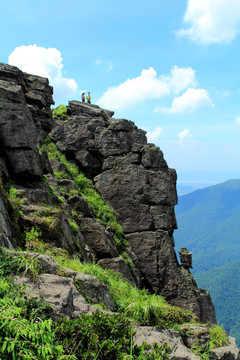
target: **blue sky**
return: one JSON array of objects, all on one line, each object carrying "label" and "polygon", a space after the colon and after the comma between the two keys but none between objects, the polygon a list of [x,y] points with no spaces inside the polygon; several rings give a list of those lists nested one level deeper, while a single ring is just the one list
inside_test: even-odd
[{"label": "blue sky", "polygon": [[115,111],[115,118],[124,118],[134,121],[137,126],[147,131],[149,141],[160,147],[169,166],[177,170],[179,183],[217,183],[232,178],[240,178],[240,0],[232,0],[140,0],[69,0],[68,2],[60,0],[0,0],[0,27],[1,33],[0,62],[13,64],[27,72],[48,77],[55,90],[54,97],[56,105],[63,104],[67,105],[69,100],[80,100],[82,91],[91,91],[93,103]]}]

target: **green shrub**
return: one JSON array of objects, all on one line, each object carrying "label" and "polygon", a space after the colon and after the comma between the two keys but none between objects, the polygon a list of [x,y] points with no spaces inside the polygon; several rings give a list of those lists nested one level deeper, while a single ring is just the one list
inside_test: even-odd
[{"label": "green shrub", "polygon": [[67,107],[64,105],[59,105],[56,109],[52,109],[52,114],[54,119],[67,120]]},{"label": "green shrub", "polygon": [[210,341],[209,348],[211,349],[224,346],[228,344],[228,336],[227,334],[222,327],[223,326],[215,325],[210,330]]},{"label": "green shrub", "polygon": [[122,316],[117,314],[111,315],[104,314],[103,312],[97,311],[91,316],[83,314],[76,320],[60,319],[55,323],[55,331],[58,343],[63,345],[65,351],[65,355],[75,355],[77,359],[87,359],[110,360],[123,359],[124,355],[126,354],[124,350],[130,347],[130,324],[128,320]]},{"label": "green shrub", "polygon": [[[42,320],[39,316],[48,317],[50,312],[49,306],[42,303],[40,306],[36,306],[37,303],[32,300],[27,300],[21,287],[14,284],[11,278],[0,275],[0,354],[0,359],[5,360],[32,359],[60,359],[63,353],[63,349],[61,345],[55,344],[55,335],[52,329],[52,321],[49,319]],[[1,274],[4,269],[1,267]]]}]

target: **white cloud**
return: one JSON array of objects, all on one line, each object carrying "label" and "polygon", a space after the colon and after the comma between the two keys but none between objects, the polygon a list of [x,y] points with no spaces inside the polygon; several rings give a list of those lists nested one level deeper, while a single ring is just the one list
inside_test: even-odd
[{"label": "white cloud", "polygon": [[181,148],[190,147],[195,144],[195,141],[193,139],[193,135],[191,134],[189,129],[185,129],[182,131],[177,135],[179,139],[180,145]]},{"label": "white cloud", "polygon": [[191,41],[205,44],[220,43],[224,42],[228,43],[236,37],[240,29],[240,0],[188,0],[186,12],[183,19],[187,27],[178,31],[178,35],[188,37]]},{"label": "white cloud", "polygon": [[156,128],[153,132],[149,131],[147,132],[147,136],[148,142],[155,142],[160,136],[162,132],[162,128],[160,127],[156,127]]},{"label": "white cloud", "polygon": [[194,71],[191,67],[179,68],[178,66],[174,66],[172,70],[171,69],[171,74],[170,76],[166,76],[162,75],[159,80],[168,85],[172,92],[178,93],[183,90],[189,87],[196,87],[198,84],[198,82],[195,75],[195,69]]},{"label": "white cloud", "polygon": [[141,75],[135,78],[129,79],[117,86],[113,87],[109,87],[107,91],[101,97],[98,102],[100,106],[117,110],[121,108],[129,108],[134,106],[137,104],[150,99],[158,99],[166,95],[170,94],[170,92],[178,93],[180,91],[185,89],[190,86],[197,86],[197,81],[195,76],[195,72],[191,67],[183,68],[178,68],[176,65],[172,70],[170,75],[166,76],[164,75],[157,77],[157,72],[152,67],[142,70]]},{"label": "white cloud", "polygon": [[174,98],[171,108],[165,108],[157,109],[155,110],[160,110],[165,113],[172,114],[178,114],[188,112],[193,112],[202,107],[209,106],[214,107],[214,105],[209,96],[208,92],[204,89],[199,89],[189,88],[182,96]]},{"label": "white cloud", "polygon": [[236,125],[240,126],[240,116],[239,116],[235,118],[235,123]]},{"label": "white cloud", "polygon": [[74,79],[70,79],[63,77],[62,72],[63,65],[62,62],[62,57],[60,51],[55,48],[49,48],[39,47],[35,44],[36,45],[23,46],[17,47],[9,56],[8,62],[11,65],[17,66],[19,68],[23,71],[31,74],[40,76],[48,78],[50,83],[54,88],[54,93],[53,97],[57,105],[61,103],[65,103],[71,98],[77,95],[77,89],[78,87],[76,82]]}]

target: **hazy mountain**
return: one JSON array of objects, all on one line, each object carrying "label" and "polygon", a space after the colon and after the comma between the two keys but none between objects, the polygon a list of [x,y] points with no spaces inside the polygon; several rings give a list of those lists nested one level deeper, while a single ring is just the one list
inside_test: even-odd
[{"label": "hazy mountain", "polygon": [[198,273],[194,275],[199,287],[203,287],[209,289],[213,301],[216,309],[217,320],[219,324],[223,325],[224,329],[230,333],[230,335],[236,338],[238,345],[240,344],[240,304],[239,300],[240,296],[240,260],[234,260],[222,266],[209,271],[205,272]]},{"label": "hazy mountain", "polygon": [[176,248],[187,247],[193,254],[193,272],[207,271],[216,267],[221,266],[230,261],[240,259],[240,248],[239,244],[240,224],[240,180],[228,180],[226,182],[195,191],[189,194],[185,195],[179,197],[179,203],[175,208],[177,218],[178,228],[174,233]]},{"label": "hazy mountain", "polygon": [[240,180],[229,180],[223,183],[205,188],[179,197],[179,204],[175,207],[178,225],[178,230],[175,231],[175,241],[177,250],[182,247],[186,247],[192,252],[193,258],[193,271],[199,287],[205,288],[209,289],[216,311],[217,320],[237,341],[240,345],[240,243]]}]

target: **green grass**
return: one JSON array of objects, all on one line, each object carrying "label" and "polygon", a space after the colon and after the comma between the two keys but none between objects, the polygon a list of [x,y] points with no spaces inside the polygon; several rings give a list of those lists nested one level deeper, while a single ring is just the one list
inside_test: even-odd
[{"label": "green grass", "polygon": [[[141,347],[132,345],[133,330],[132,326],[133,322],[144,325],[156,325],[161,328],[168,328],[178,324],[189,322],[194,323],[194,317],[192,313],[167,304],[163,297],[149,294],[146,290],[139,290],[124,280],[121,274],[109,270],[105,270],[96,264],[81,263],[78,259],[70,259],[68,254],[64,250],[49,247],[48,251],[41,249],[45,253],[49,253],[63,266],[94,275],[108,286],[112,297],[118,309],[118,314],[110,315],[98,311],[91,316],[82,314],[79,318],[74,320],[66,319],[60,319],[55,322],[51,321],[52,307],[42,300],[39,302],[24,296],[24,288],[14,284],[10,275],[15,274],[31,274],[35,271],[36,267],[32,260],[25,257],[20,253],[12,254],[8,251],[0,248],[0,359],[7,360],[27,359],[50,360],[76,360],[80,359],[91,360],[121,360],[125,359],[134,360],[160,360],[169,359],[170,348],[166,343],[161,346],[156,344],[150,345],[144,343]],[[216,325],[209,329],[210,341],[204,348],[196,346],[192,349],[203,360],[210,360],[209,353],[212,348],[226,345],[228,338],[226,334],[220,326]],[[31,238],[36,236],[34,228],[30,233]]]},{"label": "green grass", "polygon": [[132,342],[133,328],[130,320],[123,314],[118,314],[110,315],[97,310],[92,316],[83,314],[74,320],[61,318],[56,321],[51,320],[52,310],[51,306],[42,300],[40,301],[26,297],[24,293],[24,287],[14,284],[10,274],[25,274],[32,271],[32,260],[27,258],[18,253],[13,254],[6,250],[0,248],[0,311],[1,315],[0,320],[0,358],[3,360],[16,360],[20,359],[37,360],[106,360],[121,360],[125,359],[138,360],[152,360],[156,359],[160,360],[167,359],[170,349],[166,344],[162,346],[155,345],[151,346],[144,345],[140,347],[133,347]]},{"label": "green grass", "polygon": [[148,325],[157,325],[162,328],[170,327],[175,325],[184,323],[192,320],[194,316],[191,312],[169,305],[162,296],[152,295],[145,289],[139,289],[132,285],[124,279],[122,274],[106,269],[102,269],[99,265],[91,263],[83,263],[78,259],[72,259],[61,256],[55,257],[55,259],[59,264],[65,267],[70,268],[76,271],[87,273],[97,277],[102,282],[108,286],[112,298],[118,311],[122,313],[127,317],[141,324]]},{"label": "green grass", "polygon": [[59,105],[57,108],[52,110],[52,114],[54,119],[68,120],[67,119],[67,107],[64,105]]}]

